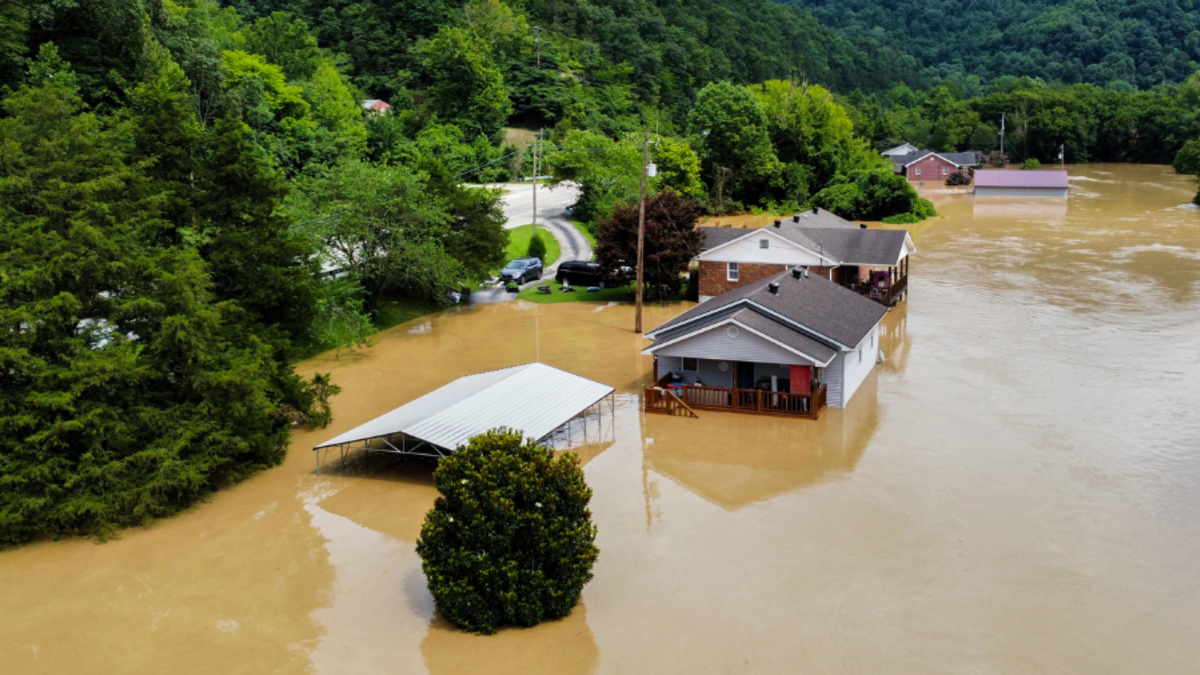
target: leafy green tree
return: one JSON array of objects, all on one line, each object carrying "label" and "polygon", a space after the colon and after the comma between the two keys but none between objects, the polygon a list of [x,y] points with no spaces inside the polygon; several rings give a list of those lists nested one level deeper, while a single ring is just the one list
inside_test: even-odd
[{"label": "leafy green tree", "polygon": [[[666,287],[674,292],[680,288],[682,275],[703,246],[703,234],[694,228],[702,210],[694,201],[684,199],[668,189],[646,198],[645,213],[643,265],[645,283],[652,288]],[[598,226],[596,259],[604,270],[614,272],[624,267],[636,267],[639,213],[638,203],[630,203],[618,207],[611,217],[600,221]]]},{"label": "leafy green tree", "polygon": [[659,185],[672,190],[685,199],[700,200],[706,196],[701,176],[701,165],[698,155],[685,141],[663,137],[654,142],[652,158],[658,169]]},{"label": "leafy green tree", "polygon": [[905,178],[886,169],[859,170],[851,174],[848,182],[830,186],[815,195],[812,203],[849,220],[881,220],[886,217],[907,213],[911,213],[921,219],[936,215],[931,203],[921,198]]},{"label": "leafy green tree", "polygon": [[327,379],[308,385],[277,357],[272,337],[254,332],[236,302],[218,302],[211,294],[206,265],[194,248],[156,245],[153,234],[163,230],[160,209],[165,196],[155,181],[127,158],[129,130],[85,111],[70,71],[42,72],[47,76],[4,98],[0,135],[0,333],[0,542],[13,543],[44,536],[106,533],[183,509],[214,489],[282,461],[293,422],[328,422],[328,397],[337,392]]},{"label": "leafy green tree", "polygon": [[310,242],[291,229],[291,223],[281,215],[279,208],[288,192],[282,173],[273,168],[269,156],[254,142],[249,128],[240,121],[226,118],[218,121],[207,133],[203,141],[203,162],[195,177],[198,189],[196,242],[212,273],[214,294],[221,300],[236,300],[257,323],[280,331],[282,337],[295,340],[304,335],[311,320],[315,301],[317,269]]},{"label": "leafy green tree", "polygon": [[710,185],[722,180],[720,173],[722,169],[730,171],[732,186],[737,186],[737,194],[753,199],[758,196],[752,193],[751,186],[778,171],[778,162],[771,144],[767,118],[758,100],[747,89],[724,81],[710,84],[700,91],[697,101],[688,118],[689,130],[701,138],[701,155]]},{"label": "leafy green tree", "polygon": [[1023,170],[1037,170],[1042,168],[1042,164],[1038,159],[1034,158],[1030,158],[1023,161],[1020,167]]},{"label": "leafy green tree", "polygon": [[[619,204],[636,201],[640,196],[642,156],[641,137],[635,145],[632,138],[618,142],[592,131],[571,130],[567,132],[555,150],[546,153],[546,167],[552,172],[556,183],[571,181],[579,184],[580,191],[575,210],[575,217],[587,222],[595,222],[610,215]],[[653,191],[654,179],[648,181],[648,191]]]},{"label": "leafy green tree", "polygon": [[420,44],[418,48],[425,77],[429,80],[428,107],[443,120],[453,121],[470,134],[495,135],[503,126],[514,109],[506,91],[502,72],[493,62],[489,50],[480,38],[461,28],[443,27],[436,35]]},{"label": "leafy green tree", "polygon": [[1187,174],[1200,174],[1200,139],[1194,139],[1185,143],[1176,155],[1172,164],[1174,168],[1178,173]]},{"label": "leafy green tree", "polygon": [[446,211],[445,205],[427,190],[427,178],[399,165],[376,165],[352,159],[338,165],[325,176],[302,179],[289,209],[301,223],[297,228],[319,251],[325,268],[345,271],[365,289],[365,310],[372,312],[387,292],[405,292],[440,301],[445,288],[455,286],[464,272],[458,262],[445,251],[442,243],[451,226],[451,217]]},{"label": "leafy green tree", "polygon": [[316,39],[310,32],[308,25],[301,19],[297,19],[287,12],[274,12],[260,19],[243,30],[246,51],[264,57],[266,61],[280,67],[288,80],[299,81],[311,79],[325,61]]},{"label": "leafy green tree", "polygon": [[433,476],[440,494],[425,520],[416,548],[437,610],[452,623],[473,633],[492,634],[505,623],[528,627],[545,620],[566,617],[579,601],[583,587],[590,579],[599,550],[594,543],[596,532],[588,505],[592,494],[575,453],[566,453],[556,458],[553,451],[523,437],[519,431],[496,429],[475,437],[440,462]]}]

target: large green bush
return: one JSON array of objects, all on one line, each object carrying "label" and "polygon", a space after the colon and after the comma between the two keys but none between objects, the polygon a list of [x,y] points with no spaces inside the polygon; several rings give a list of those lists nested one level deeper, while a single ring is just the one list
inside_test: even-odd
[{"label": "large green bush", "polygon": [[503,624],[531,626],[545,619],[565,618],[578,602],[584,585],[592,578],[592,567],[600,551],[594,544],[596,533],[588,506],[591,495],[576,455],[570,452],[556,458],[551,450],[524,439],[519,431],[496,429],[475,437],[439,464],[434,476],[440,496],[426,517],[417,546],[431,593],[441,614],[461,629],[491,635]]},{"label": "large green bush", "polygon": [[545,230],[538,230],[536,236],[531,237],[529,245],[527,250],[526,257],[539,259],[544,263],[546,262],[547,248],[546,244],[543,238]]},{"label": "large green bush", "polygon": [[1173,166],[1178,173],[1185,174],[1200,174],[1200,139],[1194,139],[1186,142],[1174,157]]}]

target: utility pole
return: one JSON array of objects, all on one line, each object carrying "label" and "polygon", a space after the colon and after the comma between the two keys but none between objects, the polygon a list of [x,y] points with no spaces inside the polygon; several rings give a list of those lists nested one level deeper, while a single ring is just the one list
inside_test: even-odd
[{"label": "utility pole", "polygon": [[644,280],[643,269],[644,247],[645,205],[648,161],[649,133],[647,128],[645,135],[643,150],[643,161],[641,171],[641,186],[639,208],[637,257],[636,282],[635,296],[636,300],[635,321],[635,333],[642,334],[642,317]]},{"label": "utility pole", "polygon": [[1005,125],[1005,119],[1006,113],[1002,112],[1000,135],[1000,145],[1001,161],[1004,162],[1004,147]]},{"label": "utility pole", "polygon": [[533,147],[533,195],[532,204],[533,208],[532,223],[532,233],[531,240],[537,237],[537,203],[538,181],[538,155],[541,138],[543,130],[539,130],[538,134]]},{"label": "utility pole", "polygon": [[1065,143],[1060,145],[1060,151],[1059,155],[1060,163],[1060,168],[1065,168]]}]

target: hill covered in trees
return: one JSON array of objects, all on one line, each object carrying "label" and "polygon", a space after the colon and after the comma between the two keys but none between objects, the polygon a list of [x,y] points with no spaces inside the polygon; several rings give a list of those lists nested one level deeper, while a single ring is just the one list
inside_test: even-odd
[{"label": "hill covered in trees", "polygon": [[[919,62],[924,81],[956,80],[964,88],[1005,76],[1038,78],[1067,83],[1089,83],[1116,89],[1148,89],[1156,85],[1181,82],[1197,69],[1200,58],[1200,2],[1193,0],[943,0],[785,0],[791,5],[807,9],[826,27],[839,29],[844,35],[866,38],[907,54]],[[977,89],[965,91],[969,96],[983,93]]]}]

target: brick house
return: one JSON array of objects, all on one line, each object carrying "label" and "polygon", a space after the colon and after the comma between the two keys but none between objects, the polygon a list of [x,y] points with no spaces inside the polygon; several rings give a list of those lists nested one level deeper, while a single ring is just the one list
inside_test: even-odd
[{"label": "brick house", "polygon": [[823,209],[814,209],[777,222],[772,226],[756,229],[743,229],[708,227],[699,228],[705,235],[704,247],[697,259],[699,298],[702,302],[749,284],[757,284],[788,270],[800,268],[890,305],[903,293],[907,283],[908,256],[916,251],[908,231],[875,229],[857,226]]},{"label": "brick house", "polygon": [[936,182],[944,184],[951,174],[961,171],[970,174],[970,169],[977,165],[978,161],[975,152],[955,153],[937,153],[927,150],[919,150],[903,155],[896,154],[886,155],[893,163],[893,170],[907,178],[910,183]]}]

